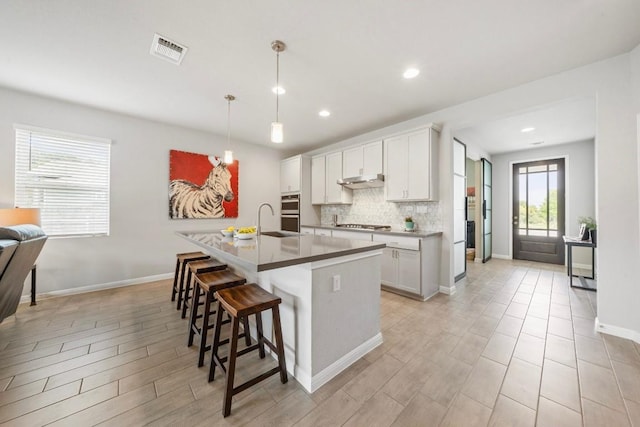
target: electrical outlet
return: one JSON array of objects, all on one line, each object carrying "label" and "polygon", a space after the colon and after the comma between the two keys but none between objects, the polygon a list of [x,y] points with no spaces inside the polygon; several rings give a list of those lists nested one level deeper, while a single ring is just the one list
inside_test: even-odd
[{"label": "electrical outlet", "polygon": [[333,292],[335,292],[340,291],[341,287],[341,279],[340,275],[334,275],[333,278]]}]

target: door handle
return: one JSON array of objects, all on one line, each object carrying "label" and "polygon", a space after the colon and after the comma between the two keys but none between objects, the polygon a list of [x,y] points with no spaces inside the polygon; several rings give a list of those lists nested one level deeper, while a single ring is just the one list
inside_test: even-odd
[{"label": "door handle", "polygon": [[483,200],[482,208],[483,218],[484,219],[486,219],[486,200]]}]

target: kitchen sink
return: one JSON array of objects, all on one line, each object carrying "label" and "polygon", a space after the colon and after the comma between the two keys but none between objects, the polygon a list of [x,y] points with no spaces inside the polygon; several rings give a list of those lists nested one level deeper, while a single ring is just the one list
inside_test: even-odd
[{"label": "kitchen sink", "polygon": [[268,231],[264,232],[261,232],[261,235],[263,235],[280,238],[287,237],[299,236],[300,234],[299,233],[284,231]]}]

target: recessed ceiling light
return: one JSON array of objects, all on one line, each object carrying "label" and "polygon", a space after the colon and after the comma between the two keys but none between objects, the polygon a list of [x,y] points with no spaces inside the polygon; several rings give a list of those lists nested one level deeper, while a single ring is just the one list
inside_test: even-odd
[{"label": "recessed ceiling light", "polygon": [[524,133],[528,133],[533,131],[536,129],[533,127],[528,127],[521,129],[521,132]]},{"label": "recessed ceiling light", "polygon": [[272,92],[275,94],[281,95],[286,93],[286,91],[283,87],[279,86],[277,86],[272,88]]},{"label": "recessed ceiling light", "polygon": [[403,73],[403,77],[406,79],[411,79],[417,76],[420,72],[418,69],[414,68],[409,68]]},{"label": "recessed ceiling light", "polygon": [[331,113],[327,110],[321,110],[318,114],[320,115],[318,116],[325,117],[329,117]]}]

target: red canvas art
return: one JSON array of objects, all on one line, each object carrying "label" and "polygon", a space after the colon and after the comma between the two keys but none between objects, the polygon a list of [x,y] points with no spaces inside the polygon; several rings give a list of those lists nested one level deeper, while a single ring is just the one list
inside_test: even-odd
[{"label": "red canvas art", "polygon": [[238,218],[238,183],[239,163],[236,159],[232,164],[225,164],[220,157],[174,150],[170,150],[170,157],[169,216],[173,219],[198,218]]}]

